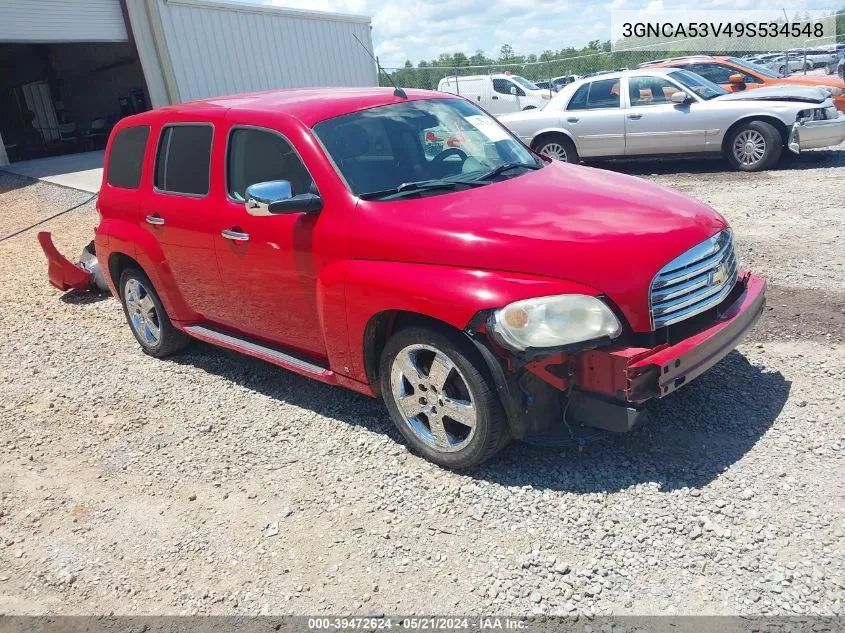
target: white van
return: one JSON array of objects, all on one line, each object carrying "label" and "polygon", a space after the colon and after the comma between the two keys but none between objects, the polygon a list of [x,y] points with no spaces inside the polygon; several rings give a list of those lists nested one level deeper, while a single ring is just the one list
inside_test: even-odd
[{"label": "white van", "polygon": [[460,95],[476,103],[492,114],[501,114],[542,107],[549,99],[549,91],[541,89],[525,78],[508,73],[466,76],[452,76],[442,79],[437,87],[439,91]]}]

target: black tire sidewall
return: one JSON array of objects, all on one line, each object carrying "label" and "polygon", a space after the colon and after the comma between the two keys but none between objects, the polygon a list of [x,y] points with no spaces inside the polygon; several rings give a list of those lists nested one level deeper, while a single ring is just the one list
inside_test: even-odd
[{"label": "black tire sidewall", "polygon": [[[459,335],[452,336],[424,327],[411,327],[397,331],[389,340],[382,354],[380,365],[380,384],[382,395],[391,418],[412,451],[443,467],[456,470],[469,468],[484,462],[508,442],[507,426],[502,408],[481,357],[471,346],[471,342],[459,340]],[[417,437],[409,427],[392,396],[391,379],[392,362],[399,351],[412,344],[424,344],[435,348],[448,356],[463,375],[477,411],[477,418],[474,436],[466,447],[451,453],[437,451]]]},{"label": "black tire sidewall", "polygon": [[[778,130],[770,124],[764,121],[751,121],[742,125],[732,132],[727,144],[725,152],[728,161],[735,170],[746,172],[755,172],[767,169],[777,162],[781,155],[782,151],[783,140]],[[733,146],[739,134],[747,130],[753,130],[758,132],[764,137],[766,144],[764,156],[756,165],[749,167],[739,162],[734,155]]]},{"label": "black tire sidewall", "polygon": [[[120,300],[127,322],[133,335],[145,353],[157,357],[165,356],[173,352],[177,348],[184,346],[183,340],[187,338],[183,333],[176,330],[173,326],[166,312],[152,283],[143,271],[136,268],[131,267],[125,269],[121,274],[119,281]],[[151,346],[139,336],[132,324],[125,298],[125,289],[127,282],[133,279],[139,281],[148,292],[159,316],[161,336],[156,346]]]}]

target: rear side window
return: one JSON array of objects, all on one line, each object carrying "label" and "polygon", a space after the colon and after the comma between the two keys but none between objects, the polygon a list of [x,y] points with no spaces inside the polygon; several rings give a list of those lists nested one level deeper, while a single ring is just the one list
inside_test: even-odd
[{"label": "rear side window", "polygon": [[154,182],[156,190],[172,193],[196,196],[206,196],[209,191],[209,181],[210,161],[213,130],[211,125],[199,124],[201,125],[175,125],[166,127],[162,130],[158,145]]},{"label": "rear side window", "polygon": [[117,133],[112,141],[107,172],[107,181],[110,186],[132,189],[137,189],[140,183],[142,167],[147,142],[150,132],[150,126],[135,126],[124,129]]},{"label": "rear side window", "polygon": [[569,110],[581,110],[586,109],[587,101],[587,96],[589,89],[589,84],[584,84],[578,88],[570,101],[566,109]]},{"label": "rear side window", "polygon": [[619,79],[608,79],[591,82],[587,102],[587,109],[620,108],[620,100]]}]

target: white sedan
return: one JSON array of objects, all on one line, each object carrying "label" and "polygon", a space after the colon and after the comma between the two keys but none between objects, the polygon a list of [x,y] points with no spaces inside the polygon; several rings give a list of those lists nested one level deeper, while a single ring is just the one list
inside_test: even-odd
[{"label": "white sedan", "polygon": [[660,154],[721,153],[736,170],[757,171],[775,165],[785,148],[797,153],[804,149],[837,145],[845,139],[845,115],[838,112],[827,89],[807,86],[776,86],[731,93],[691,71],[675,68],[646,68],[627,72],[604,74],[574,82],[563,89],[542,109],[499,116],[499,120],[534,150],[553,159],[576,162],[583,158],[610,158]]}]

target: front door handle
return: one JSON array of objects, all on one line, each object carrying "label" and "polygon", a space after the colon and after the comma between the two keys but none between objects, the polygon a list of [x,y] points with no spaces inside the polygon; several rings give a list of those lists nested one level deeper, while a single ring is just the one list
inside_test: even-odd
[{"label": "front door handle", "polygon": [[244,242],[249,240],[249,234],[246,233],[228,229],[221,230],[222,237],[233,241],[237,241]]},{"label": "front door handle", "polygon": [[578,117],[568,117],[567,120],[567,122],[572,123],[576,123],[580,120],[579,119]]},{"label": "front door handle", "polygon": [[637,120],[641,119],[643,115],[641,114],[629,114],[628,113],[627,118],[633,120]]},{"label": "front door handle", "polygon": [[160,217],[158,214],[146,215],[146,222],[152,225],[157,226],[163,225],[165,222],[164,218]]},{"label": "front door handle", "polygon": [[492,97],[493,100],[498,100],[499,98],[498,96],[494,95]]}]

